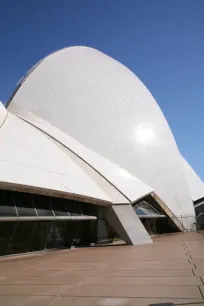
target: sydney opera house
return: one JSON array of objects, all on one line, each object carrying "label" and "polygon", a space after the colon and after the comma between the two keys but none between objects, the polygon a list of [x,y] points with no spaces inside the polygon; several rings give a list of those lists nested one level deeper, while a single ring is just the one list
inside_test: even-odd
[{"label": "sydney opera house", "polygon": [[195,207],[201,207],[204,202],[204,185],[187,161],[181,156],[173,135],[161,110],[152,95],[140,80],[129,69],[103,53],[87,47],[70,47],[51,54],[35,65],[19,82],[9,101],[4,105],[0,103],[0,255],[36,251],[45,249],[68,248],[74,245],[83,246],[112,242],[120,238],[128,244],[139,244],[152,243],[151,236],[158,234],[194,230],[196,226]]}]

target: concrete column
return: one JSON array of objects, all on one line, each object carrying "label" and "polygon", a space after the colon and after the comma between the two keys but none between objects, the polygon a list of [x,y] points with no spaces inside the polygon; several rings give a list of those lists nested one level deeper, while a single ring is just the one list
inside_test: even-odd
[{"label": "concrete column", "polygon": [[107,221],[115,230],[118,234],[126,243],[131,245],[146,244],[152,243],[152,240],[135,212],[131,205],[112,205],[107,208],[106,212],[105,217]]}]

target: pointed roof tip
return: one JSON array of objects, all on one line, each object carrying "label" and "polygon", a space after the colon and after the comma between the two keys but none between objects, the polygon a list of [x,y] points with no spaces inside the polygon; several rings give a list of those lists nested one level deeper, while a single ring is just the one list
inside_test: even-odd
[{"label": "pointed roof tip", "polygon": [[[72,46],[66,46],[60,49],[55,50],[46,56],[45,55],[44,59],[49,57],[56,53],[61,53],[59,52],[67,51],[72,49],[73,50],[79,50],[77,51],[87,50],[97,52],[104,54],[104,52],[97,49],[96,48],[82,45],[74,45]],[[109,56],[106,54],[105,54],[105,55]]]}]

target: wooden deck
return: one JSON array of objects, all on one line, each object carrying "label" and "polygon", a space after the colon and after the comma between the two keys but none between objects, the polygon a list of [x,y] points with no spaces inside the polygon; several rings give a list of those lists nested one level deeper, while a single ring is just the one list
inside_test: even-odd
[{"label": "wooden deck", "polygon": [[45,306],[49,305],[58,306],[92,306],[96,305],[109,306],[145,306],[158,303],[170,303],[197,306],[204,305],[204,236],[196,233],[187,233],[183,234],[173,234],[154,237],[154,245],[130,246],[120,245],[67,250],[28,256],[13,257],[0,260],[0,305],[25,306],[30,305]]}]

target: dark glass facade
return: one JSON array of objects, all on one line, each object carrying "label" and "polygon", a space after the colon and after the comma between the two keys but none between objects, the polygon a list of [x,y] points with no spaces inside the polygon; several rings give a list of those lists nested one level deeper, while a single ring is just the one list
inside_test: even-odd
[{"label": "dark glass facade", "polygon": [[137,205],[135,205],[134,209],[136,213],[139,217],[144,217],[151,218],[151,216],[158,217],[166,217],[163,214],[152,205],[146,201],[145,200],[141,200]]},{"label": "dark glass facade", "polygon": [[197,231],[198,230],[204,230],[204,198],[201,198],[196,201],[194,201],[194,205],[196,216]]},{"label": "dark glass facade", "polygon": [[[105,215],[106,208],[83,202],[65,199],[20,192],[4,190],[0,190],[0,256],[2,256],[19,253],[23,253],[48,249],[54,249],[69,248],[72,246],[89,246],[94,243],[110,243],[115,239],[119,238],[112,226],[106,222]],[[150,195],[133,205],[135,211],[149,233],[155,234],[174,231],[174,225],[171,220],[164,215],[164,213],[156,202]],[[88,215],[89,219],[94,216],[96,220],[85,220]],[[76,220],[76,216],[83,219]],[[69,220],[73,216],[75,220]]]},{"label": "dark glass facade", "polygon": [[[76,220],[78,221],[63,220],[63,217],[72,216],[97,216],[99,212],[102,208],[91,204],[75,201],[32,194],[4,190],[0,190],[0,256],[5,255],[35,251],[39,251],[44,249],[69,248],[73,245],[88,245],[97,242],[97,234],[98,220]],[[52,217],[51,220],[40,220],[40,217]],[[29,217],[29,221],[24,221],[25,217]],[[62,217],[62,220],[57,220],[57,217]],[[12,217],[9,221],[8,217]]]},{"label": "dark glass facade", "polygon": [[70,200],[39,195],[34,194],[11,191],[4,190],[0,190],[0,217],[10,217],[25,216],[29,217],[44,216],[80,216],[85,215],[92,216],[96,216],[98,207],[96,205]]},{"label": "dark glass facade", "polygon": [[154,234],[155,235],[159,234],[177,232],[178,230],[173,222],[170,218],[168,218],[165,212],[151,195],[149,195],[144,198],[134,203],[133,208],[137,214],[147,231],[150,235]]}]

